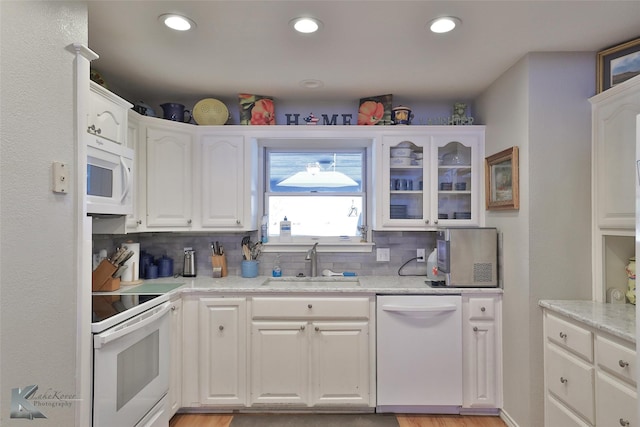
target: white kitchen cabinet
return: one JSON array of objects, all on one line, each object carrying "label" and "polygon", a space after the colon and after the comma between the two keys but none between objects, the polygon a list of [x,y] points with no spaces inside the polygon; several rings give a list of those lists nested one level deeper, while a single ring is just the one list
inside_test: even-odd
[{"label": "white kitchen cabinet", "polygon": [[182,303],[182,299],[177,299],[171,302],[170,333],[171,354],[170,357],[170,380],[168,398],[168,405],[169,417],[173,416],[181,406],[182,384],[182,353],[183,347],[182,340],[183,334]]},{"label": "white kitchen cabinet", "polygon": [[246,299],[242,297],[222,298],[212,298],[204,297],[199,299],[199,358],[198,369],[200,381],[199,388],[201,405],[246,406],[246,398],[247,347],[246,338]]},{"label": "white kitchen cabinet", "polygon": [[255,194],[256,183],[252,171],[256,170],[256,150],[251,148],[250,142],[245,142],[243,135],[224,135],[212,133],[205,133],[200,136],[199,148],[200,152],[199,159],[201,191],[199,200],[201,204],[200,224],[204,229],[216,228],[244,230],[256,227],[255,214],[255,197],[246,197],[251,193]]},{"label": "white kitchen cabinet", "polygon": [[501,308],[502,298],[498,295],[469,295],[465,294],[462,299],[463,322],[463,407],[468,414],[476,410],[480,412],[497,412],[502,406],[502,361],[501,357],[502,337],[502,312]]},{"label": "white kitchen cabinet", "polygon": [[94,134],[121,144],[125,144],[127,136],[127,127],[128,111],[133,105],[114,94],[105,88],[90,80],[90,92],[89,113],[87,125],[87,132]]},{"label": "white kitchen cabinet", "polygon": [[482,196],[481,173],[484,148],[484,126],[462,127],[451,126],[427,129],[419,133],[395,133],[384,134],[377,146],[379,154],[376,166],[380,171],[381,179],[376,182],[376,195],[375,230],[422,230],[438,226],[469,226],[482,224],[479,202]]},{"label": "white kitchen cabinet", "polygon": [[135,156],[135,162],[134,175],[133,179],[135,184],[134,197],[132,198],[133,212],[126,217],[126,230],[129,232],[136,232],[141,229],[141,225],[143,224],[144,208],[146,204],[142,206],[140,194],[146,194],[145,188],[146,182],[146,177],[141,182],[141,178],[146,174],[146,160],[143,152],[143,148],[141,143],[140,126],[140,115],[129,109],[127,125],[128,131],[127,130],[126,146],[134,150]]},{"label": "white kitchen cabinet", "polygon": [[609,334],[600,329],[552,312],[544,309],[544,324],[545,349],[544,358],[545,384],[545,427],[588,426],[604,427],[615,426],[637,426],[636,350],[634,344]]},{"label": "white kitchen cabinet", "polygon": [[251,405],[269,405],[293,407],[370,407],[375,405],[373,366],[372,336],[369,332],[369,324],[373,307],[372,299],[365,297],[255,297],[252,302],[251,355]]},{"label": "white kitchen cabinet", "polygon": [[187,125],[176,127],[173,123],[165,124],[158,122],[146,125],[146,206],[147,212],[146,229],[190,230],[193,222],[193,191],[192,170],[194,137],[190,129],[186,129]]},{"label": "white kitchen cabinet", "polygon": [[630,257],[635,255],[634,247],[636,203],[635,192],[635,182],[637,178],[636,153],[636,118],[640,111],[640,77],[635,77],[590,98],[592,109],[592,237],[593,245],[592,256],[593,296],[596,301],[607,302],[606,292],[612,288],[617,288],[624,293],[626,281],[624,266]]}]

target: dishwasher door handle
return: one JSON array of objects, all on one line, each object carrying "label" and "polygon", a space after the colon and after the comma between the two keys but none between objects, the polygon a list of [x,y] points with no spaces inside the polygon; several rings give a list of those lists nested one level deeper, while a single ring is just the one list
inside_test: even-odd
[{"label": "dishwasher door handle", "polygon": [[396,305],[386,304],[381,307],[383,311],[391,312],[406,313],[428,313],[447,312],[456,311],[458,306],[451,304],[440,305],[430,306],[416,306]]}]

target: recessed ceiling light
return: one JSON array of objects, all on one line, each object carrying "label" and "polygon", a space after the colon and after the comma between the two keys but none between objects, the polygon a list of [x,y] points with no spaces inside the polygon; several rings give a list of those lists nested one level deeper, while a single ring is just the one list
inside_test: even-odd
[{"label": "recessed ceiling light", "polygon": [[298,32],[307,34],[317,32],[322,26],[322,22],[314,18],[308,17],[298,17],[290,21],[290,25]]},{"label": "recessed ceiling light", "polygon": [[316,89],[321,88],[325,85],[324,84],[321,80],[313,79],[306,79],[299,82],[299,85],[304,88],[309,89]]},{"label": "recessed ceiling light", "polygon": [[194,21],[186,17],[180,15],[174,14],[164,14],[160,15],[158,19],[162,22],[168,27],[174,30],[181,31],[187,31],[195,27],[196,25]]},{"label": "recessed ceiling light", "polygon": [[461,19],[454,17],[441,17],[430,21],[429,26],[430,30],[435,33],[444,33],[452,31],[455,27],[461,24]]}]

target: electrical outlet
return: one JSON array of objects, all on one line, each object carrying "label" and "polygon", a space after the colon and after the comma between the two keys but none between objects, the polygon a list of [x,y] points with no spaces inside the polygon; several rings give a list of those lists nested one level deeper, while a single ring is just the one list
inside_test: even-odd
[{"label": "electrical outlet", "polygon": [[419,249],[417,249],[417,253],[416,255],[418,259],[417,258],[417,262],[424,262],[426,261],[425,256],[426,258],[426,250],[423,248]]},{"label": "electrical outlet", "polygon": [[376,251],[376,260],[379,262],[389,262],[390,260],[390,248],[377,248]]}]

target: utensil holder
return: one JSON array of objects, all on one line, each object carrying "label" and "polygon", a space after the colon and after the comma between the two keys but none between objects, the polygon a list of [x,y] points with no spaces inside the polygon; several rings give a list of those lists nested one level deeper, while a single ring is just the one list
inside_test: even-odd
[{"label": "utensil holder", "polygon": [[221,276],[219,277],[226,277],[228,274],[227,262],[226,255],[222,254],[224,255],[212,255],[211,260],[213,269],[220,268],[221,270]]},{"label": "utensil holder", "polygon": [[245,278],[253,278],[258,276],[258,272],[259,262],[256,260],[243,260],[241,264],[241,276]]},{"label": "utensil holder", "polygon": [[120,278],[113,278],[112,276],[118,268],[106,259],[101,261],[97,268],[92,272],[92,292],[103,292],[116,290],[120,288]]}]

